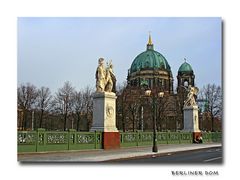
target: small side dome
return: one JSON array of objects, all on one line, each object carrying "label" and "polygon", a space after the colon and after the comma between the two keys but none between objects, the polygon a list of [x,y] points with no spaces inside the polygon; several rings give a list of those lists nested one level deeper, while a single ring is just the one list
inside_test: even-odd
[{"label": "small side dome", "polygon": [[184,62],[180,67],[178,71],[179,72],[185,73],[188,72],[193,72],[193,70],[190,64],[186,62]]}]

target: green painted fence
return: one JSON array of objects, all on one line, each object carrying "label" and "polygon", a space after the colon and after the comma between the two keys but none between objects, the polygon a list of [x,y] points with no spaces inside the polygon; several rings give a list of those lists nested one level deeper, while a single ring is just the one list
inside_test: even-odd
[{"label": "green painted fence", "polygon": [[[151,132],[144,132],[138,131],[136,132],[127,132],[121,133],[121,147],[126,147],[141,146],[152,145],[153,141],[153,133]],[[191,132],[157,132],[157,144],[178,144],[189,143],[193,143],[193,136]],[[203,136],[203,143],[220,142],[222,141],[222,133],[220,132],[204,132],[202,138]]]},{"label": "green painted fence", "polygon": [[[46,131],[43,129],[39,129],[36,131],[18,131],[18,135],[17,139],[18,145],[18,152],[32,152],[55,151],[73,150],[96,149],[102,149],[102,132],[78,132],[72,128],[68,131]],[[153,139],[153,132],[145,132],[137,131],[135,132],[121,132],[120,135],[120,147],[124,147],[145,146],[152,145]],[[173,144],[192,143],[192,133],[178,132],[157,132],[157,144]],[[221,132],[211,132],[209,133],[203,133],[203,143],[217,142],[221,142],[222,138]]]},{"label": "green painted fence", "polygon": [[[125,147],[140,146],[152,145],[153,141],[153,133],[151,132],[144,132],[138,131],[136,132],[127,132],[121,133],[121,147]],[[192,143],[192,133],[174,132],[157,132],[157,143],[160,144],[173,144],[188,143]]]},{"label": "green painted fence", "polygon": [[212,142],[221,142],[222,140],[222,133],[220,132],[203,132],[202,134],[203,142],[207,142],[205,143]]},{"label": "green painted fence", "polygon": [[43,129],[39,129],[36,131],[19,131],[18,134],[18,152],[33,152],[54,151],[74,150],[95,149],[102,149],[102,133],[100,132],[76,132],[76,130],[72,130],[61,132],[63,131],[46,131]]}]

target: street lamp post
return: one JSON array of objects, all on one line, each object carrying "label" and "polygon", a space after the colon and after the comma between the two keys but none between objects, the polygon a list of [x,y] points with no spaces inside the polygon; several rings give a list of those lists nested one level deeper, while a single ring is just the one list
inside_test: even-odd
[{"label": "street lamp post", "polygon": [[34,129],[34,111],[32,111],[32,132]]},{"label": "street lamp post", "polygon": [[157,137],[156,133],[157,135],[156,122],[156,98],[157,97],[153,96],[153,101],[154,115],[153,120],[154,118],[153,125],[153,143],[152,152],[158,152],[157,141]]},{"label": "street lamp post", "polygon": [[141,129],[143,133],[143,105],[141,105]]},{"label": "street lamp post", "polygon": [[156,114],[157,110],[156,112],[157,105],[156,101],[157,97],[162,98],[164,96],[164,92],[160,92],[158,93],[155,91],[149,90],[149,89],[145,91],[145,95],[147,96],[151,96],[152,97],[153,113],[153,143],[152,152],[158,152],[157,141],[157,135],[156,120],[157,115]]}]

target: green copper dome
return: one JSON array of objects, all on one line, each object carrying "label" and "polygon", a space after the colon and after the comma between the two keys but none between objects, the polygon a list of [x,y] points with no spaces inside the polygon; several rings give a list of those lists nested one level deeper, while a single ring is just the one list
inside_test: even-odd
[{"label": "green copper dome", "polygon": [[178,71],[179,72],[193,72],[193,70],[191,66],[191,65],[186,62],[184,62],[180,67]]},{"label": "green copper dome", "polygon": [[150,70],[159,69],[167,70],[167,71],[171,72],[171,68],[168,63],[165,57],[161,54],[153,49],[153,45],[151,39],[151,37],[149,37],[149,41],[147,45],[147,50],[138,55],[134,60],[132,64],[130,69],[130,73],[136,72],[141,70],[150,69]]},{"label": "green copper dome", "polygon": [[171,69],[167,61],[163,55],[156,51],[152,50],[148,50],[138,55],[134,60],[131,66],[130,73],[131,73],[145,69],[163,69],[169,71],[171,71]]}]

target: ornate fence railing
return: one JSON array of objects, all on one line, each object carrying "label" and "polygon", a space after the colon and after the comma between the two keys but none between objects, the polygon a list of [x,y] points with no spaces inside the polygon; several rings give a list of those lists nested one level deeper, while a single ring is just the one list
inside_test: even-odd
[{"label": "ornate fence railing", "polygon": [[[153,141],[153,133],[151,132],[144,132],[139,131],[135,132],[127,132],[121,133],[121,147],[140,146],[152,145]],[[173,144],[188,143],[192,143],[192,133],[174,132],[158,132],[157,135],[157,143],[160,144]]]},{"label": "ornate fence railing", "polygon": [[202,134],[203,142],[221,142],[222,140],[222,132],[203,132]]},{"label": "ornate fence railing", "polygon": [[62,131],[46,131],[43,129],[39,129],[36,131],[19,131],[17,140],[18,142],[18,152],[34,152],[51,151],[74,150],[95,149],[102,149],[102,133],[100,132],[76,132],[76,130]]},{"label": "ornate fence railing", "polygon": [[[101,132],[78,132],[72,128],[68,131],[46,131],[43,129],[39,129],[36,131],[18,131],[17,144],[18,142],[18,152],[32,152],[55,151],[73,150],[96,149],[103,149],[102,145],[103,137]],[[120,132],[120,146],[122,147],[145,146],[152,145],[153,141],[153,132],[148,132],[137,131],[135,132]],[[157,144],[173,144],[192,143],[193,138],[192,133],[184,132],[157,132]],[[203,136],[203,143],[216,142],[221,142],[222,138],[221,132],[211,132],[205,133],[204,131]]]}]

